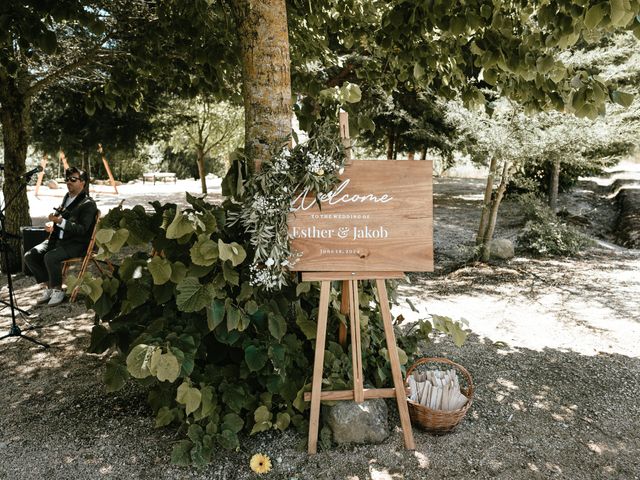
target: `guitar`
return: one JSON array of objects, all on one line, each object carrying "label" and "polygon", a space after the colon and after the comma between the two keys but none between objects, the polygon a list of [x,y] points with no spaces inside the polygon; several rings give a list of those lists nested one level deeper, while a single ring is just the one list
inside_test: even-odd
[{"label": "guitar", "polygon": [[[48,240],[51,240],[52,236],[56,231],[57,233],[57,225],[55,222],[51,221],[52,225],[52,229],[49,233]],[[56,216],[60,216],[63,212],[65,207],[61,206],[59,207],[54,207],[54,212]]]}]

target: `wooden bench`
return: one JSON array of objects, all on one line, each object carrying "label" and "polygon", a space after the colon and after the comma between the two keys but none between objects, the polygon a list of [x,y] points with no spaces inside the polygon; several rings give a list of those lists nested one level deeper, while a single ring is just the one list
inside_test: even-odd
[{"label": "wooden bench", "polygon": [[147,181],[153,181],[154,186],[157,181],[161,181],[165,182],[169,181],[173,181],[173,184],[177,182],[176,174],[168,172],[152,172],[148,173],[143,173],[143,185]]}]

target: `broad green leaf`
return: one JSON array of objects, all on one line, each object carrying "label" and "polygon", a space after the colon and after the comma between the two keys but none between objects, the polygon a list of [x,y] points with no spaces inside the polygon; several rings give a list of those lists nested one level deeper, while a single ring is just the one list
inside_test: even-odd
[{"label": "broad green leaf", "polygon": [[222,427],[223,430],[228,430],[234,433],[240,432],[244,426],[244,422],[241,417],[234,413],[231,413],[223,416]]},{"label": "broad green leaf", "polygon": [[148,367],[151,374],[151,375],[156,376],[157,372],[157,370],[160,358],[163,352],[162,353],[162,348],[158,348],[154,349],[149,362],[149,367]]},{"label": "broad green leaf", "polygon": [[227,429],[221,432],[220,434],[215,437],[222,447],[229,450],[236,450],[239,446],[239,441],[236,433],[235,433]]},{"label": "broad green leaf", "polygon": [[417,61],[414,65],[413,73],[414,77],[418,80],[422,78],[424,75],[424,69],[420,63],[418,62]]},{"label": "broad green leaf", "polygon": [[175,418],[174,411],[168,407],[164,406],[159,409],[156,418],[155,427],[158,428],[163,427],[170,424]]},{"label": "broad green leaf", "polygon": [[296,296],[300,296],[303,293],[307,293],[310,291],[311,287],[311,283],[309,282],[300,282],[296,287]]},{"label": "broad green leaf", "polygon": [[285,412],[281,412],[277,414],[275,425],[280,431],[283,431],[287,429],[290,423],[291,419],[289,414]]},{"label": "broad green leaf", "polygon": [[554,66],[554,60],[552,56],[548,55],[540,56],[536,62],[536,66],[539,73],[544,74],[548,73]]},{"label": "broad green leaf", "polygon": [[341,96],[343,100],[349,103],[356,103],[360,101],[362,96],[360,88],[357,84],[346,82],[340,89]]},{"label": "broad green leaf", "polygon": [[99,245],[103,245],[111,241],[115,233],[115,229],[106,228],[102,228],[97,231],[96,236],[96,243]]},{"label": "broad green leaf", "polygon": [[310,340],[316,338],[317,324],[316,322],[309,320],[307,314],[302,308],[298,301],[295,306],[296,316],[296,323],[302,331],[307,339]]},{"label": "broad green leaf", "polygon": [[126,229],[121,228],[116,231],[109,241],[104,244],[110,252],[115,253],[119,251],[126,242],[130,232]]},{"label": "broad green leaf", "polygon": [[189,219],[188,215],[184,214],[177,208],[175,216],[171,224],[167,228],[166,234],[166,238],[171,239],[178,239],[186,236],[193,233],[195,229],[193,222]]},{"label": "broad green leaf", "polygon": [[272,419],[273,415],[265,405],[261,405],[261,406],[257,408],[254,412],[254,421],[257,423],[270,421]]},{"label": "broad green leaf", "polygon": [[104,380],[107,392],[111,393],[121,389],[129,378],[129,373],[126,366],[114,359],[107,361],[104,376]]},{"label": "broad green leaf", "polygon": [[[627,17],[627,11],[625,7],[625,0],[610,0],[610,15],[611,23],[615,26],[624,26],[627,22],[624,21]],[[628,0],[627,1],[627,5],[629,5]]]},{"label": "broad green leaf", "polygon": [[245,348],[245,361],[250,371],[259,371],[265,366],[268,359],[267,353],[264,349],[256,347],[255,345],[250,345]]},{"label": "broad green leaf", "polygon": [[166,283],[171,278],[172,270],[171,266],[171,262],[166,259],[159,256],[153,256],[148,262],[148,269],[152,276],[155,285],[161,285]]},{"label": "broad green leaf", "polygon": [[192,462],[190,452],[194,444],[189,440],[182,440],[177,443],[173,448],[171,455],[171,462],[176,465],[183,466],[190,466]]},{"label": "broad green leaf", "polygon": [[247,282],[243,282],[241,288],[240,292],[237,297],[238,302],[240,302],[249,299],[252,295],[254,290],[252,286]]},{"label": "broad green leaf", "polygon": [[587,28],[592,29],[596,27],[600,23],[604,17],[606,7],[604,3],[600,3],[593,6],[588,10],[585,16],[584,23]]},{"label": "broad green leaf", "polygon": [[269,316],[268,328],[271,334],[274,338],[280,341],[285,334],[287,330],[286,323],[285,319],[279,314],[273,314]]},{"label": "broad green leaf", "polygon": [[180,364],[175,356],[170,352],[168,352],[160,355],[158,361],[156,369],[156,377],[161,381],[168,381],[172,383],[178,378],[181,368]]},{"label": "broad green leaf", "polygon": [[238,265],[243,262],[246,257],[246,253],[243,247],[234,241],[230,244],[225,244],[222,240],[218,239],[218,247],[220,259],[223,261],[229,260],[234,267]]},{"label": "broad green leaf", "polygon": [[252,315],[257,312],[259,307],[258,307],[257,303],[253,300],[249,300],[249,301],[245,303],[244,308],[245,312],[249,315]]},{"label": "broad green leaf", "polygon": [[432,319],[434,328],[451,336],[455,344],[459,347],[463,345],[469,333],[463,330],[460,322],[455,322],[449,317],[437,315],[432,315]]},{"label": "broad green leaf", "polygon": [[230,263],[224,262],[222,266],[223,274],[225,280],[232,285],[238,285],[240,277],[238,271],[235,270]]},{"label": "broad green leaf", "polygon": [[176,396],[176,400],[180,403],[185,405],[186,413],[188,415],[193,412],[197,410],[200,405],[202,396],[200,391],[197,387],[192,387],[189,382],[185,380],[178,388]]},{"label": "broad green leaf", "polygon": [[204,431],[202,427],[198,424],[191,424],[187,431],[187,435],[190,440],[195,443],[201,443],[204,435]]},{"label": "broad green leaf", "polygon": [[466,28],[466,22],[464,17],[460,16],[456,16],[451,20],[450,27],[450,31],[455,35],[460,35],[464,33]]},{"label": "broad green leaf", "polygon": [[223,321],[225,312],[225,305],[220,299],[215,299],[210,306],[207,307],[207,317],[208,327],[211,332]]},{"label": "broad green leaf", "polygon": [[397,350],[399,359],[399,363],[402,365],[406,365],[408,361],[408,357],[404,350],[399,347],[397,347]]},{"label": "broad green leaf", "polygon": [[255,423],[249,435],[253,435],[260,432],[269,430],[273,424],[269,421],[262,421],[264,422],[259,422]]},{"label": "broad green leaf", "polygon": [[91,332],[91,341],[88,350],[89,353],[102,353],[112,346],[113,340],[108,329],[101,325],[94,325]]},{"label": "broad green leaf", "polygon": [[179,262],[174,262],[171,266],[171,275],[170,279],[172,282],[177,284],[184,279],[187,273],[187,267],[183,263],[178,261]]},{"label": "broad green leaf", "polygon": [[219,246],[205,234],[198,236],[198,239],[190,250],[190,256],[194,264],[204,266],[208,266],[213,265],[218,258],[219,252]]},{"label": "broad green leaf", "polygon": [[229,303],[226,305],[227,323],[227,330],[230,331],[238,329],[241,313],[238,309]]},{"label": "broad green leaf", "polygon": [[178,294],[176,297],[176,304],[179,309],[185,312],[196,312],[201,310],[212,302],[215,294],[215,290],[211,284],[201,285],[196,277],[185,277],[177,286]]},{"label": "broad green leaf", "polygon": [[612,101],[626,108],[628,108],[632,104],[634,99],[634,95],[632,94],[619,91],[616,90],[611,93],[611,97]]},{"label": "broad green leaf", "polygon": [[201,396],[201,414],[203,418],[208,416],[215,410],[216,404],[214,401],[214,391],[212,386],[206,386],[201,389],[202,398]]},{"label": "broad green leaf", "polygon": [[132,376],[140,379],[145,378],[151,375],[149,368],[151,358],[155,349],[159,347],[142,344],[138,344],[131,350],[126,359],[127,369]]}]

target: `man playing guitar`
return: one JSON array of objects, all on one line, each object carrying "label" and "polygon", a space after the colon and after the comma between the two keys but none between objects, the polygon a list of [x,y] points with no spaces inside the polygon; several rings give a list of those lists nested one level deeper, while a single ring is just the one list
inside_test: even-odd
[{"label": "man playing guitar", "polygon": [[97,207],[94,201],[88,194],[89,179],[87,173],[75,167],[71,167],[65,170],[65,179],[68,192],[65,196],[60,207],[55,209],[55,213],[49,215],[49,221],[45,225],[45,229],[49,234],[49,238],[42,243],[29,250],[24,257],[25,263],[34,275],[37,282],[41,283],[44,289],[42,295],[37,299],[38,304],[58,305],[63,302],[65,295],[62,289],[62,262],[67,259],[84,255],[88,246],[96,218]]}]

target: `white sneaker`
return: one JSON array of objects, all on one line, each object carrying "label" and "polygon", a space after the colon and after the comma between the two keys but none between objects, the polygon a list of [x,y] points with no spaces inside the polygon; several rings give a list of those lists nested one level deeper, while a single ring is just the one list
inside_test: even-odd
[{"label": "white sneaker", "polygon": [[46,303],[49,301],[52,295],[53,290],[46,288],[48,289],[44,289],[40,297],[37,299],[36,304],[39,305]]},{"label": "white sneaker", "polygon": [[48,303],[49,306],[54,306],[59,304],[63,302],[65,297],[65,292],[61,290],[56,289],[52,289],[51,297]]}]

